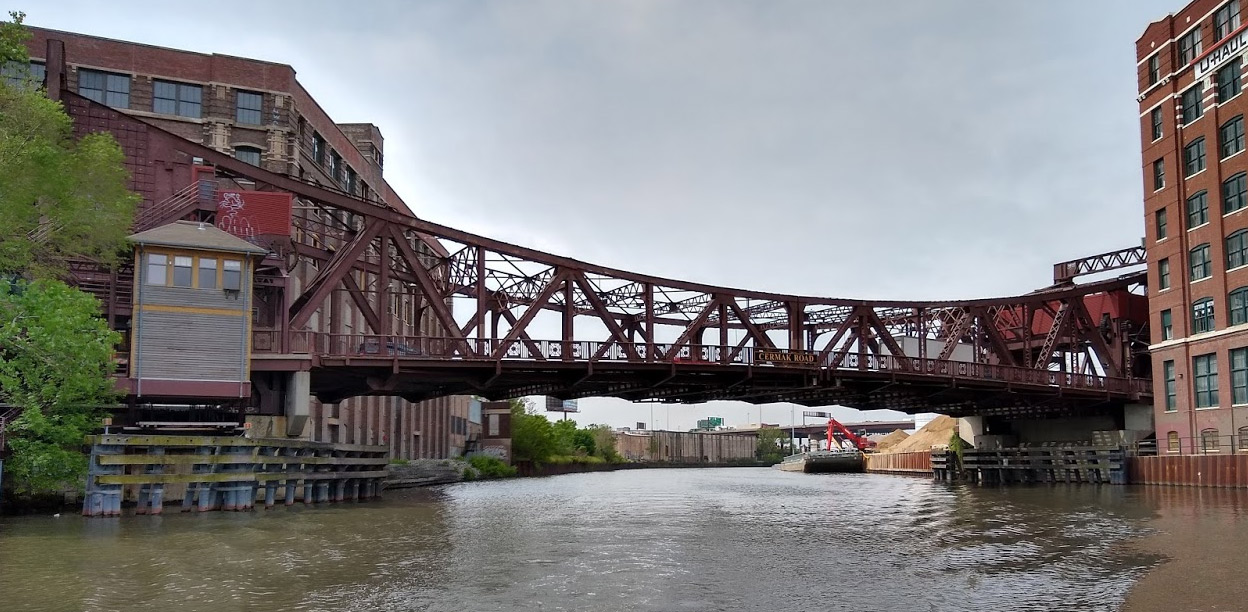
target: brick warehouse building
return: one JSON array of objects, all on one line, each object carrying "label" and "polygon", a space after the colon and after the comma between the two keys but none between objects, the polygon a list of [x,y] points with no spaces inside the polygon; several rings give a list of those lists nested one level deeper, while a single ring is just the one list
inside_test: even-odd
[{"label": "brick warehouse building", "polygon": [[[68,89],[97,102],[267,170],[383,204],[409,215],[411,211],[383,178],[383,139],[379,129],[370,123],[336,124],[297,81],[294,69],[286,65],[229,56],[196,53],[32,27],[29,47],[34,75],[42,76],[48,39],[64,41]],[[394,397],[359,397],[331,404],[311,400],[309,420],[301,435],[317,441],[388,445],[395,458],[437,458],[461,455],[468,441],[469,400],[465,397],[448,397],[414,403]],[[365,333],[365,317],[346,294],[331,295],[327,307],[309,320],[311,330],[336,334]],[[413,301],[397,295],[382,310],[394,334],[437,333],[438,321]],[[294,200],[292,217],[322,224],[334,223],[316,207]],[[316,274],[316,266],[303,263],[291,275],[294,282],[308,283]],[[142,189],[136,189],[145,199],[139,210],[156,205]],[[253,324],[260,330],[266,323],[253,314]]]},{"label": "brick warehouse building", "polygon": [[1244,96],[1244,53],[1248,48],[1248,33],[1241,21],[1240,0],[1195,0],[1175,14],[1151,24],[1137,43],[1138,74],[1147,244],[1150,290],[1151,351],[1156,389],[1155,421],[1160,453],[1229,453],[1248,448],[1248,156],[1245,151],[1245,114],[1248,110],[1248,96]]}]

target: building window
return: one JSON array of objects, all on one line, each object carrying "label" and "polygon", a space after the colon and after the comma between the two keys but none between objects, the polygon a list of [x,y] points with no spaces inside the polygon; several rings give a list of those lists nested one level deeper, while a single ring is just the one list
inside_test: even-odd
[{"label": "building window", "polygon": [[1233,269],[1248,264],[1248,230],[1238,230],[1226,238],[1227,264],[1227,269]]},{"label": "building window", "polygon": [[1162,208],[1155,212],[1155,220],[1156,238],[1159,240],[1166,238],[1168,229],[1167,224],[1167,216],[1166,209]]},{"label": "building window", "polygon": [[1163,362],[1163,368],[1165,400],[1165,410],[1169,412],[1177,410],[1177,399],[1174,360],[1168,360]]},{"label": "building window", "polygon": [[147,273],[146,284],[150,285],[165,286],[167,283],[167,276],[168,256],[161,254],[147,254]]},{"label": "building window", "polygon": [[347,167],[345,170],[345,174],[344,189],[348,194],[355,195],[357,180],[357,175],[351,168]]},{"label": "building window", "polygon": [[173,286],[178,287],[192,287],[192,257],[188,256],[175,256],[173,268]]},{"label": "building window", "polygon": [[1231,380],[1232,386],[1232,404],[1248,404],[1248,348],[1230,349]]},{"label": "building window", "polygon": [[1213,274],[1213,266],[1209,260],[1209,245],[1205,244],[1188,251],[1187,257],[1187,261],[1192,270],[1192,280],[1197,281],[1202,279],[1206,279]]},{"label": "building window", "polygon": [[1202,451],[1206,453],[1214,453],[1219,452],[1219,434],[1217,428],[1207,428],[1202,430],[1200,434]]},{"label": "building window", "polygon": [[214,258],[206,258],[202,257],[199,259],[198,272],[198,287],[201,289],[215,289],[217,285],[217,260]]},{"label": "building window", "polygon": [[1167,435],[1168,451],[1172,453],[1178,453],[1181,451],[1180,444],[1180,439],[1178,433],[1175,431],[1170,431]]},{"label": "building window", "polygon": [[262,94],[242,91],[238,91],[236,95],[236,118],[237,122],[242,124],[259,125],[262,123]]},{"label": "building window", "polygon": [[1166,309],[1160,312],[1161,334],[1161,338],[1163,341],[1173,339],[1172,314],[1171,309]]},{"label": "building window", "polygon": [[1238,431],[1238,442],[1240,450],[1248,449],[1248,427],[1240,427]]},{"label": "building window", "polygon": [[1205,139],[1201,137],[1187,145],[1184,149],[1184,168],[1185,176],[1189,177],[1205,169]]},{"label": "building window", "polygon": [[319,165],[324,165],[324,155],[326,147],[324,139],[318,133],[314,132],[313,137],[312,156],[314,161]]},{"label": "building window", "polygon": [[1214,306],[1213,298],[1205,298],[1195,301],[1192,305],[1192,333],[1201,333],[1213,331],[1215,327]]},{"label": "building window", "polygon": [[1239,115],[1223,124],[1219,131],[1220,141],[1220,152],[1222,158],[1226,158],[1239,152],[1244,149],[1244,139],[1243,116]]},{"label": "building window", "polygon": [[1202,190],[1188,198],[1186,205],[1187,207],[1187,217],[1189,229],[1208,223],[1208,213],[1207,192]]},{"label": "building window", "polygon": [[1240,287],[1228,293],[1229,315],[1230,325],[1238,325],[1248,323],[1248,287]]},{"label": "building window", "polygon": [[1217,370],[1216,354],[1199,355],[1193,358],[1193,373],[1196,403],[1197,408],[1213,407],[1218,405]]},{"label": "building window", "polygon": [[1162,189],[1165,184],[1165,179],[1164,158],[1156,160],[1153,164],[1153,185],[1155,191]]},{"label": "building window", "polygon": [[1224,103],[1240,93],[1241,89],[1241,70],[1242,60],[1239,58],[1235,58],[1224,67],[1218,70],[1216,74],[1216,79],[1218,99],[1219,103]]},{"label": "building window", "polygon": [[1202,117],[1202,84],[1198,83],[1182,93],[1181,98],[1181,106],[1183,121],[1183,125],[1187,125]]},{"label": "building window", "polygon": [[0,67],[0,75],[7,84],[12,87],[24,88],[28,85],[32,85],[37,89],[45,79],[46,67],[40,63],[30,62],[25,64],[14,61],[5,61]]},{"label": "building window", "polygon": [[335,152],[331,150],[330,152],[329,173],[331,180],[338,182],[340,181],[340,175],[342,163],[341,157]]},{"label": "building window", "polygon": [[1152,134],[1152,140],[1155,141],[1161,138],[1163,134],[1163,120],[1162,111],[1160,107],[1153,109],[1150,114],[1150,118]]},{"label": "building window", "polygon": [[1248,174],[1242,172],[1235,175],[1223,182],[1222,192],[1223,196],[1223,210],[1224,214],[1233,212],[1241,209],[1248,205]]},{"label": "building window", "polygon": [[1238,0],[1231,0],[1224,5],[1215,12],[1213,20],[1214,28],[1214,41],[1220,41],[1239,27],[1240,22],[1239,7]]},{"label": "building window", "polygon": [[1201,52],[1201,28],[1197,26],[1184,36],[1180,37],[1178,45],[1179,51],[1179,66],[1185,66],[1194,60]]},{"label": "building window", "polygon": [[154,83],[153,102],[153,112],[163,114],[195,118],[201,118],[202,86],[157,80]]},{"label": "building window", "polygon": [[80,69],[78,73],[78,93],[87,98],[114,108],[129,108],[130,75],[110,73],[92,70]]},{"label": "building window", "polygon": [[240,160],[255,166],[259,166],[261,159],[261,151],[259,148],[247,146],[240,146],[235,148],[235,157]]},{"label": "building window", "polygon": [[222,285],[223,289],[237,291],[241,290],[242,285],[241,278],[241,262],[237,260],[223,260]]},{"label": "building window", "polygon": [[1154,53],[1148,60],[1148,82],[1150,86],[1156,84],[1160,79],[1160,61],[1158,53]]},{"label": "building window", "polygon": [[1164,258],[1158,261],[1158,283],[1159,289],[1168,289],[1170,286],[1170,266],[1168,258]]}]

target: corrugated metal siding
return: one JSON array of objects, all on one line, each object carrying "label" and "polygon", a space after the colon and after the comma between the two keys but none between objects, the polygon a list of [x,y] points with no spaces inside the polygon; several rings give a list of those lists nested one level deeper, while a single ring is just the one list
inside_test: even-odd
[{"label": "corrugated metal siding", "polygon": [[244,298],[241,294],[228,298],[222,289],[200,289],[144,285],[140,293],[141,305],[154,305],[222,309],[242,311],[246,303]]},{"label": "corrugated metal siding", "polygon": [[139,316],[137,340],[137,366],[132,370],[137,377],[188,380],[238,381],[242,379],[242,366],[246,357],[246,317],[238,316],[161,312],[142,312]]}]

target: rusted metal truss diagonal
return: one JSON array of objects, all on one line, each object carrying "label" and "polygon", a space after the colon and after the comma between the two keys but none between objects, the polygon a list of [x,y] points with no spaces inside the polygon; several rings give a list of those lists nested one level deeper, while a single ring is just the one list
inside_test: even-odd
[{"label": "rusted metal truss diagonal", "polygon": [[1145,265],[1146,261],[1146,250],[1142,247],[1133,247],[1060,263],[1054,265],[1053,280],[1055,284],[1071,283],[1077,277],[1108,271]]}]

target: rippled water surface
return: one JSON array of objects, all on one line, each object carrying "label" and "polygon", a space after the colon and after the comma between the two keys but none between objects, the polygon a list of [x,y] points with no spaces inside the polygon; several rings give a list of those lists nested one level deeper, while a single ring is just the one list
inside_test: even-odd
[{"label": "rippled water surface", "polygon": [[877,475],[807,475],[752,468],[627,471],[457,485],[431,490],[391,491],[384,502],[305,509],[88,520],[76,516],[11,518],[0,521],[0,610],[213,610],[664,610],[864,610],[965,611],[1118,610],[1130,585],[1159,560],[1122,544],[1140,533],[1153,510],[1137,488],[1105,486],[984,489],[936,484],[924,478]]}]

